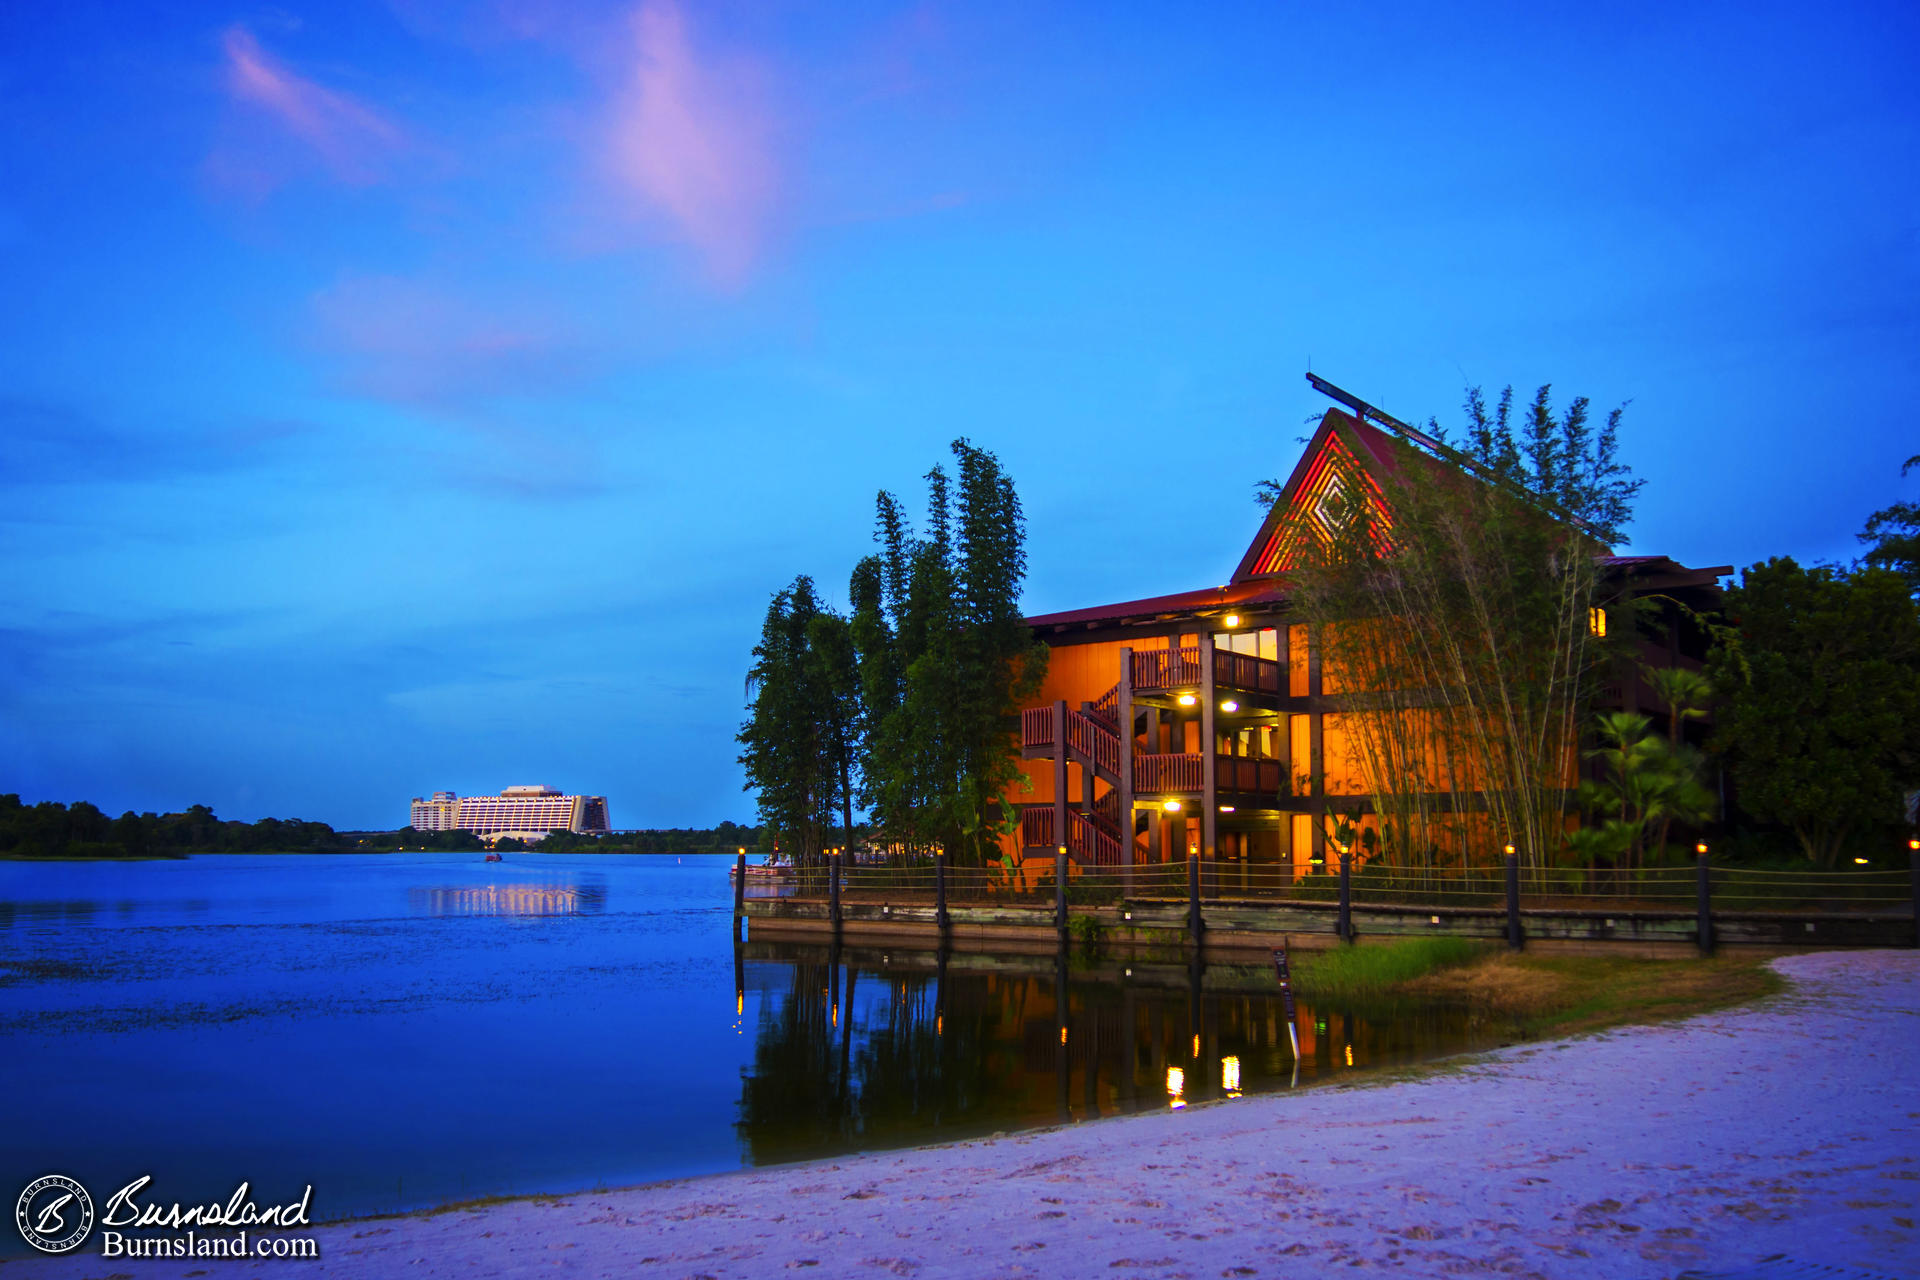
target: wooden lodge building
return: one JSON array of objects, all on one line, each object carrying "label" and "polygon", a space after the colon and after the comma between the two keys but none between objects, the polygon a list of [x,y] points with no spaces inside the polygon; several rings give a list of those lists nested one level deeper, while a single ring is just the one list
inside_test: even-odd
[{"label": "wooden lodge building", "polygon": [[[1029,617],[1026,622],[1051,653],[1038,702],[1021,714],[1020,744],[1029,786],[1006,797],[1019,813],[1018,832],[1002,839],[1029,858],[1051,858],[1060,843],[1079,867],[1157,864],[1197,857],[1229,874],[1234,866],[1291,867],[1294,878],[1334,867],[1327,856],[1330,815],[1363,813],[1372,807],[1339,724],[1341,699],[1328,690],[1312,630],[1290,616],[1284,567],[1290,538],[1328,515],[1328,498],[1355,463],[1373,473],[1396,466],[1389,430],[1425,443],[1423,434],[1310,375],[1316,387],[1345,405],[1326,412],[1273,507],[1225,585]],[[1602,565],[1612,592],[1622,598],[1665,596],[1661,623],[1639,622],[1638,659],[1652,667],[1702,665],[1706,639],[1673,601],[1704,612],[1720,601],[1718,580],[1731,566],[1693,569],[1661,556],[1608,557]],[[1664,728],[1664,714],[1634,666],[1628,663],[1602,691],[1601,707],[1642,710]]]}]

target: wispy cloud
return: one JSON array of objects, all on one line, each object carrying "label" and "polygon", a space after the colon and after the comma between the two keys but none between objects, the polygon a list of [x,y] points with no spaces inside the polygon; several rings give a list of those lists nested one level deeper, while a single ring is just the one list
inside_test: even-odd
[{"label": "wispy cloud", "polygon": [[607,165],[616,182],[634,201],[630,212],[645,218],[665,218],[676,234],[697,248],[715,282],[730,288],[742,285],[765,247],[778,184],[774,122],[764,71],[751,60],[707,58],[695,49],[683,10],[672,0],[650,0],[633,12],[628,33],[631,43],[606,126]]},{"label": "wispy cloud", "polygon": [[408,403],[442,405],[485,396],[534,390],[570,373],[579,353],[570,346],[560,322],[528,305],[496,305],[421,281],[389,276],[355,276],[343,280],[315,295],[312,305],[320,348],[338,361],[342,383],[352,392]]},{"label": "wispy cloud", "polygon": [[[299,73],[263,49],[250,31],[236,24],[222,36],[227,91],[234,101],[298,140],[335,180],[355,186],[380,182],[392,173],[395,161],[415,147],[405,130],[348,93],[328,88]],[[271,146],[221,149],[209,162],[217,175],[233,184],[257,191],[269,190],[286,176],[287,156]]]}]

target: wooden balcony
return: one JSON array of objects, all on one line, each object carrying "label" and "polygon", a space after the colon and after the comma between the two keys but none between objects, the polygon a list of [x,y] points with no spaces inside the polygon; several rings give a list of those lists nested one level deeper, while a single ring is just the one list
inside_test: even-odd
[{"label": "wooden balcony", "polygon": [[1053,708],[1043,706],[1023,710],[1021,714],[1022,738],[1023,749],[1048,748],[1054,746],[1053,717]]},{"label": "wooden balcony", "polygon": [[1201,667],[1198,646],[1189,646],[1174,650],[1141,650],[1132,653],[1132,684],[1135,690],[1148,691],[1197,686],[1201,683]]},{"label": "wooden balcony", "polygon": [[1199,793],[1202,789],[1203,772],[1201,755],[1197,753],[1136,754],[1134,776],[1136,794],[1169,793]]},{"label": "wooden balcony", "polygon": [[1282,765],[1278,760],[1216,756],[1216,788],[1219,793],[1257,794],[1277,798],[1282,782]]},{"label": "wooden balcony", "polygon": [[[1175,650],[1144,650],[1133,653],[1132,687],[1140,691],[1156,691],[1196,687],[1202,684],[1203,668],[1199,646],[1188,646]],[[1278,696],[1284,691],[1285,670],[1277,661],[1215,648],[1213,654],[1215,687]]]},{"label": "wooden balcony", "polygon": [[[1203,788],[1203,757],[1198,753],[1136,754],[1135,761],[1135,785],[1137,794],[1198,794]],[[1222,793],[1278,795],[1282,779],[1282,767],[1280,761],[1216,755],[1216,791]]]}]

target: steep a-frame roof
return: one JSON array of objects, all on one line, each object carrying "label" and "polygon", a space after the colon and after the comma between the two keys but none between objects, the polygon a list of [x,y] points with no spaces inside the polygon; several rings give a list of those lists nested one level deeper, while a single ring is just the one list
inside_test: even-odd
[{"label": "steep a-frame roof", "polygon": [[1281,575],[1292,562],[1294,545],[1312,523],[1331,533],[1332,512],[1346,483],[1365,483],[1376,524],[1383,529],[1392,524],[1374,474],[1392,473],[1400,465],[1389,437],[1379,429],[1335,407],[1326,411],[1286,484],[1232,576],[1231,583]]},{"label": "steep a-frame roof", "polygon": [[[1322,417],[1294,469],[1226,585],[1027,617],[1028,626],[1058,633],[1227,611],[1228,607],[1268,607],[1284,604],[1287,593],[1285,575],[1296,540],[1315,522],[1327,529],[1342,483],[1366,484],[1376,529],[1389,530],[1393,523],[1376,477],[1394,474],[1405,452],[1396,449],[1393,437],[1358,414],[1331,407]],[[1730,565],[1693,569],[1663,556],[1600,556],[1600,561],[1607,574],[1628,580],[1639,590],[1666,590],[1693,587],[1717,591],[1717,578],[1732,572]],[[1445,468],[1447,462],[1416,450],[1416,457]],[[1414,429],[1405,429],[1424,444],[1432,445]],[[1475,481],[1484,478],[1466,470]]]}]

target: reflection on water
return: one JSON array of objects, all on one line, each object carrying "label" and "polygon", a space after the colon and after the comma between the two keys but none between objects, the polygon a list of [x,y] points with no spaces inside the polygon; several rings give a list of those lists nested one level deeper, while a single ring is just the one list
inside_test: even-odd
[{"label": "reflection on water", "polygon": [[582,885],[569,883],[417,887],[409,890],[409,904],[414,914],[437,916],[541,916],[570,915],[602,911],[606,905],[604,885]]},{"label": "reflection on water", "polygon": [[[223,1200],[243,1177],[268,1195],[312,1184],[321,1217],[412,1209],[479,1195],[571,1192],[1148,1109],[1181,1109],[1498,1041],[1502,1030],[1435,1009],[1300,1006],[1298,1075],[1272,968],[1054,956],[994,956],[732,943],[730,860],[526,853],[503,867],[468,854],[227,856],[122,864],[0,862],[0,1097],[27,1099],[0,1123],[0,1169],[58,1169],[111,1188],[150,1172],[171,1201]],[[0,1224],[0,1257],[28,1249]]]},{"label": "reflection on water", "polygon": [[1494,1043],[1511,1033],[1466,1010],[1389,1004],[1369,1007],[1298,1002],[1294,1024],[1300,1048],[1295,1058],[1273,970],[1259,965],[1210,965],[1049,957],[1001,957],[747,943],[743,980],[766,992],[741,1095],[739,1130],[752,1163],[800,1159],[862,1147],[886,1146],[1222,1100],[1333,1079],[1347,1072],[1404,1063]]}]

